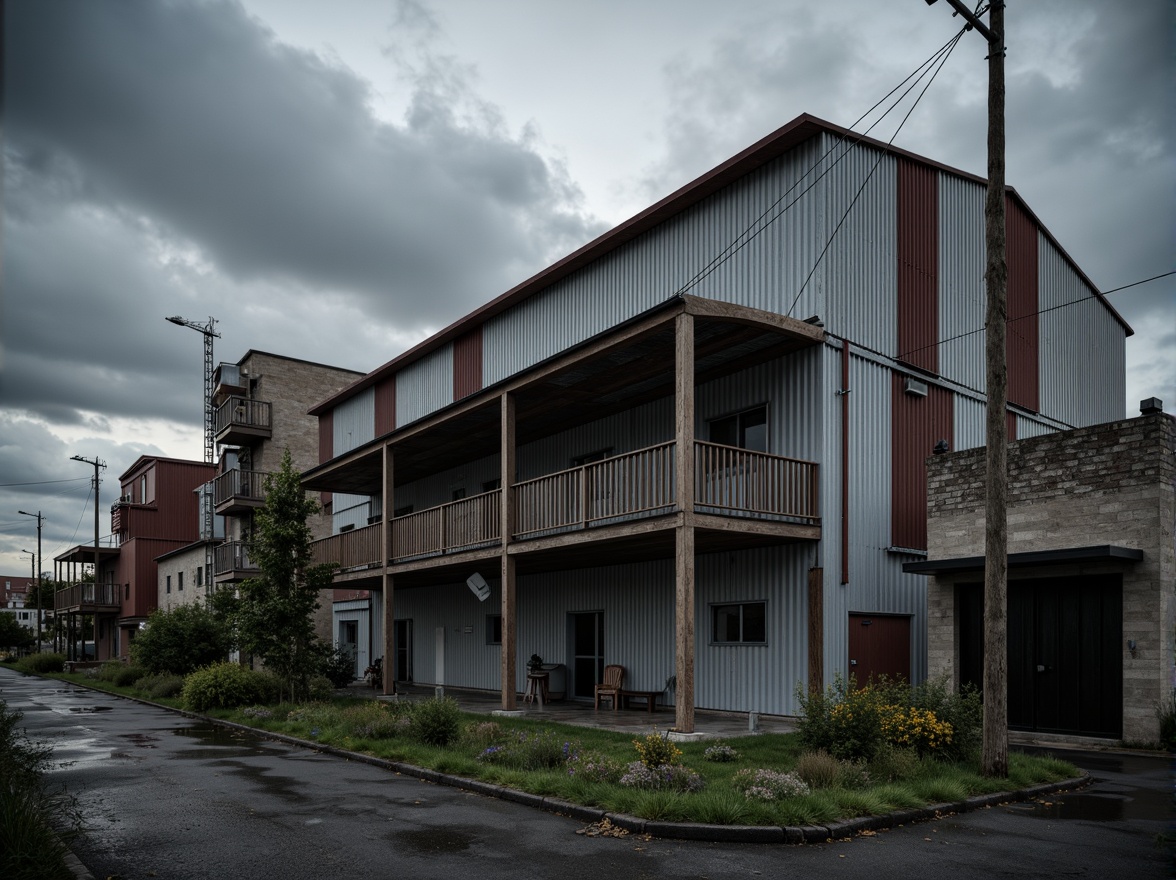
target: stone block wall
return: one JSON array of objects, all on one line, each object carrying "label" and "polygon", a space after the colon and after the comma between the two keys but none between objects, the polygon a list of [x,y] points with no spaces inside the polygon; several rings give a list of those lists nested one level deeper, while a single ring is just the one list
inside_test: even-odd
[{"label": "stone block wall", "polygon": [[[1154,741],[1159,737],[1154,708],[1176,681],[1176,420],[1160,412],[1143,416],[1019,441],[1009,446],[1008,552],[1013,553],[1111,544],[1143,551],[1143,560],[1134,564],[1096,563],[1010,571],[1010,579],[1121,573],[1123,582],[1123,719],[1125,740]],[[928,556],[930,560],[984,555],[984,449],[974,449],[928,459]],[[928,591],[928,672],[956,677],[957,635],[955,629],[954,584],[982,580],[982,573],[933,578]]]}]

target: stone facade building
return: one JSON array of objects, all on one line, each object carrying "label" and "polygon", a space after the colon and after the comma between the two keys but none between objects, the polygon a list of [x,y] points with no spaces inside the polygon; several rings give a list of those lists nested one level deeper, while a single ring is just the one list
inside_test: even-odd
[{"label": "stone facade building", "polygon": [[[1039,732],[1149,742],[1159,741],[1156,705],[1173,691],[1176,650],[1176,548],[1174,544],[1174,494],[1176,490],[1176,421],[1155,400],[1145,401],[1140,417],[1025,439],[1010,445],[1008,453],[1009,641],[1009,727]],[[982,671],[984,512],[984,449],[976,449],[932,457],[928,462],[928,561],[906,565],[907,570],[932,575],[928,592],[928,673],[949,675],[955,683],[979,682]]]}]

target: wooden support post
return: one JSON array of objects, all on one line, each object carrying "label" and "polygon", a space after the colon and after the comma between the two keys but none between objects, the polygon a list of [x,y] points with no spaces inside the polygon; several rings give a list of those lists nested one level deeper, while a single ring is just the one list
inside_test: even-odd
[{"label": "wooden support post", "polygon": [[395,610],[393,578],[388,570],[391,552],[391,524],[394,507],[394,464],[392,448],[388,443],[382,447],[382,482],[381,535],[382,547],[381,560],[382,570],[383,630],[383,695],[395,694],[396,655],[395,632]]},{"label": "wooden support post", "polygon": [[677,495],[678,521],[675,538],[675,726],[680,733],[694,732],[695,591],[694,474],[694,337],[693,316],[684,312],[675,318],[675,406]]},{"label": "wooden support post", "polygon": [[516,478],[515,400],[512,394],[504,393],[501,398],[501,436],[500,440],[501,494],[500,523],[501,533],[501,664],[500,677],[502,710],[512,711],[517,708],[516,670],[517,658],[517,618],[515,560],[508,552],[515,525],[514,498],[512,488]]}]

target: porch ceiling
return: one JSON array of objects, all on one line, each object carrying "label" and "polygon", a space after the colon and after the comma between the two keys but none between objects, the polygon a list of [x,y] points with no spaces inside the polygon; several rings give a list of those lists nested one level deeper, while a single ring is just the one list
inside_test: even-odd
[{"label": "porch ceiling", "polygon": [[[54,562],[67,563],[76,563],[89,564],[94,561],[94,546],[77,546],[54,558]],[[99,547],[99,563],[116,558],[120,555],[120,547]]]},{"label": "porch ceiling", "polygon": [[[765,312],[685,296],[646,321],[644,329],[617,328],[515,378],[483,392],[391,435],[396,485],[401,485],[500,451],[500,393],[512,390],[516,403],[516,443],[522,445],[673,394],[675,381],[675,316],[684,311],[694,314],[696,385],[817,345],[824,337],[823,331],[811,325]],[[307,488],[363,494],[381,494],[381,440],[376,441],[337,462],[311,470],[303,480]]]}]

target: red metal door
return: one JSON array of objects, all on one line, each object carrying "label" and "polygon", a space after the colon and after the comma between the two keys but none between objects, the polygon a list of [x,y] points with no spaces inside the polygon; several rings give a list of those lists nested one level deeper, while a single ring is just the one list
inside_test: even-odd
[{"label": "red metal door", "polygon": [[892,679],[900,678],[910,681],[910,617],[900,615],[875,615],[850,612],[848,637],[849,653],[848,677],[856,680],[859,686],[863,686],[871,679],[884,675]]}]

